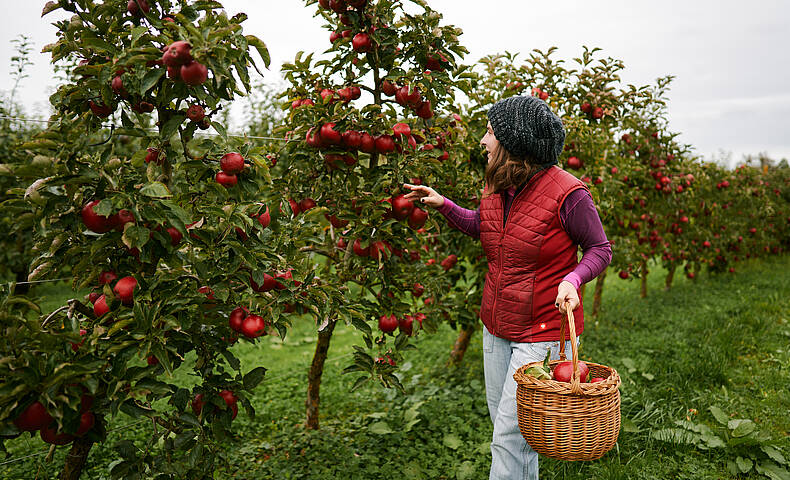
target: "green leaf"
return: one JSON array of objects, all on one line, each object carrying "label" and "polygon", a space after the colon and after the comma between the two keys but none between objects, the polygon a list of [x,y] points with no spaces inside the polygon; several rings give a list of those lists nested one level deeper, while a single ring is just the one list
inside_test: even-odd
[{"label": "green leaf", "polygon": [[148,228],[134,225],[128,225],[123,232],[122,239],[123,243],[129,248],[139,248],[144,246],[149,241],[151,232]]},{"label": "green leaf", "polygon": [[639,427],[635,424],[632,420],[622,416],[621,421],[621,426],[623,430],[628,433],[636,433],[640,431]]},{"label": "green leaf", "polygon": [[672,443],[691,444],[695,444],[699,436],[686,430],[677,428],[667,428],[651,432],[651,437],[657,440]]},{"label": "green leaf", "polygon": [[790,472],[786,469],[773,463],[768,461],[765,461],[760,464],[756,465],[756,471],[761,474],[764,475],[772,480],[790,480]]},{"label": "green leaf", "polygon": [[738,456],[736,459],[736,464],[740,473],[746,473],[750,471],[753,465],[752,460]]},{"label": "green leaf", "polygon": [[784,457],[780,451],[774,447],[769,445],[761,446],[762,451],[772,459],[781,465],[785,465],[789,463],[787,461]]},{"label": "green leaf", "polygon": [[718,436],[714,434],[710,433],[702,433],[701,439],[705,444],[709,448],[724,448],[726,445],[722,439]]},{"label": "green leaf", "polygon": [[249,45],[255,47],[259,54],[262,58],[265,66],[268,68],[270,64],[270,56],[267,48],[263,41],[256,37],[252,35],[246,35],[245,37]]},{"label": "green leaf", "polygon": [[147,196],[157,198],[165,198],[172,197],[172,193],[168,190],[167,186],[160,182],[152,182],[147,184],[140,189],[140,193]]},{"label": "green leaf", "polygon": [[165,70],[163,69],[152,69],[147,72],[142,81],[141,86],[142,92],[145,93],[149,91],[159,80],[164,74]]},{"label": "green leaf", "polygon": [[254,389],[264,379],[266,368],[262,367],[257,367],[245,375],[243,379],[244,388],[250,390]]},{"label": "green leaf", "polygon": [[164,126],[161,127],[160,135],[160,139],[164,141],[168,140],[177,130],[179,126],[183,123],[185,117],[180,114],[176,114],[166,122]]},{"label": "green leaf", "polygon": [[368,428],[369,431],[374,434],[381,435],[393,433],[393,432],[387,423],[383,421],[372,423]]},{"label": "green leaf", "polygon": [[458,436],[451,433],[447,433],[443,438],[443,444],[447,447],[453,450],[457,450],[462,444],[462,442]]},{"label": "green leaf", "polygon": [[756,429],[756,425],[753,421],[746,419],[734,419],[729,421],[727,425],[730,430],[733,437],[743,437],[751,433]]},{"label": "green leaf", "polygon": [[728,417],[719,407],[713,406],[709,406],[709,410],[718,422],[723,425],[727,425],[728,421]]},{"label": "green leaf", "polygon": [[120,410],[133,418],[137,419],[143,416],[155,413],[155,411],[143,407],[139,405],[132,399],[128,399],[121,405]]},{"label": "green leaf", "polygon": [[456,480],[469,480],[477,478],[477,473],[473,462],[468,460],[461,463],[456,471]]}]

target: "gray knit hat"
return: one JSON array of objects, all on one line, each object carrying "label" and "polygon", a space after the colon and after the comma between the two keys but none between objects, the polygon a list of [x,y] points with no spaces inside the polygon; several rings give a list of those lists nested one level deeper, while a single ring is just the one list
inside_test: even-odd
[{"label": "gray knit hat", "polygon": [[546,102],[536,97],[528,96],[514,96],[496,102],[489,110],[487,115],[497,139],[508,152],[519,158],[530,156],[539,164],[555,163],[563,150],[565,136],[565,132],[561,119],[551,111]]}]

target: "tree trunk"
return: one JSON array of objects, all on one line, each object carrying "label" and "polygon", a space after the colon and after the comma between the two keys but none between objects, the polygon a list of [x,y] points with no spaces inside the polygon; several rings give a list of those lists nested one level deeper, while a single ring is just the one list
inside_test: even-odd
[{"label": "tree trunk", "polygon": [[472,324],[464,328],[462,328],[455,342],[446,366],[458,366],[462,361],[471,339],[476,329],[476,324]]},{"label": "tree trunk", "polygon": [[71,450],[66,456],[63,470],[60,477],[61,480],[78,480],[87,461],[89,452],[93,444],[92,440],[86,437],[79,437],[73,441]]},{"label": "tree trunk", "polygon": [[593,303],[592,317],[596,317],[599,313],[600,309],[602,300],[602,292],[605,279],[607,272],[608,268],[605,268],[598,277],[596,281]]},{"label": "tree trunk", "polygon": [[644,299],[647,295],[647,278],[648,272],[646,264],[646,261],[642,261],[641,266],[641,284],[640,297]]},{"label": "tree trunk", "polygon": [[676,269],[676,265],[674,264],[670,267],[666,277],[665,284],[665,291],[671,290],[671,286],[673,281],[674,274]]},{"label": "tree trunk", "polygon": [[324,364],[326,360],[332,334],[336,324],[336,321],[330,321],[323,331],[319,332],[315,353],[313,359],[308,375],[308,387],[306,403],[306,428],[315,430],[319,430],[319,417],[320,387]]}]

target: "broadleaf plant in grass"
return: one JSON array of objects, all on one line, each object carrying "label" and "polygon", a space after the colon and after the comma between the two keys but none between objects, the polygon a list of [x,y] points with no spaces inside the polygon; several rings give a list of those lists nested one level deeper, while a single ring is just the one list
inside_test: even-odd
[{"label": "broadleaf plant in grass", "polygon": [[733,475],[756,473],[773,480],[790,478],[790,464],[781,448],[781,442],[775,439],[752,420],[732,418],[719,407],[713,405],[708,409],[716,422],[713,426],[688,420],[675,420],[676,427],[659,429],[650,433],[653,439],[675,444],[688,444],[702,450],[722,451],[725,456],[728,470]]}]

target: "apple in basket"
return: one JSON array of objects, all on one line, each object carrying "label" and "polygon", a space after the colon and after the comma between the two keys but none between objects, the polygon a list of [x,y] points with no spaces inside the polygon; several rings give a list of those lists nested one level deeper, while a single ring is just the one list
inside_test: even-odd
[{"label": "apple in basket", "polygon": [[[553,371],[553,379],[557,381],[566,382],[570,383],[573,373],[573,363],[570,361],[565,361],[556,365]],[[578,361],[579,379],[580,383],[585,383],[589,372],[589,369],[583,361]]]}]

